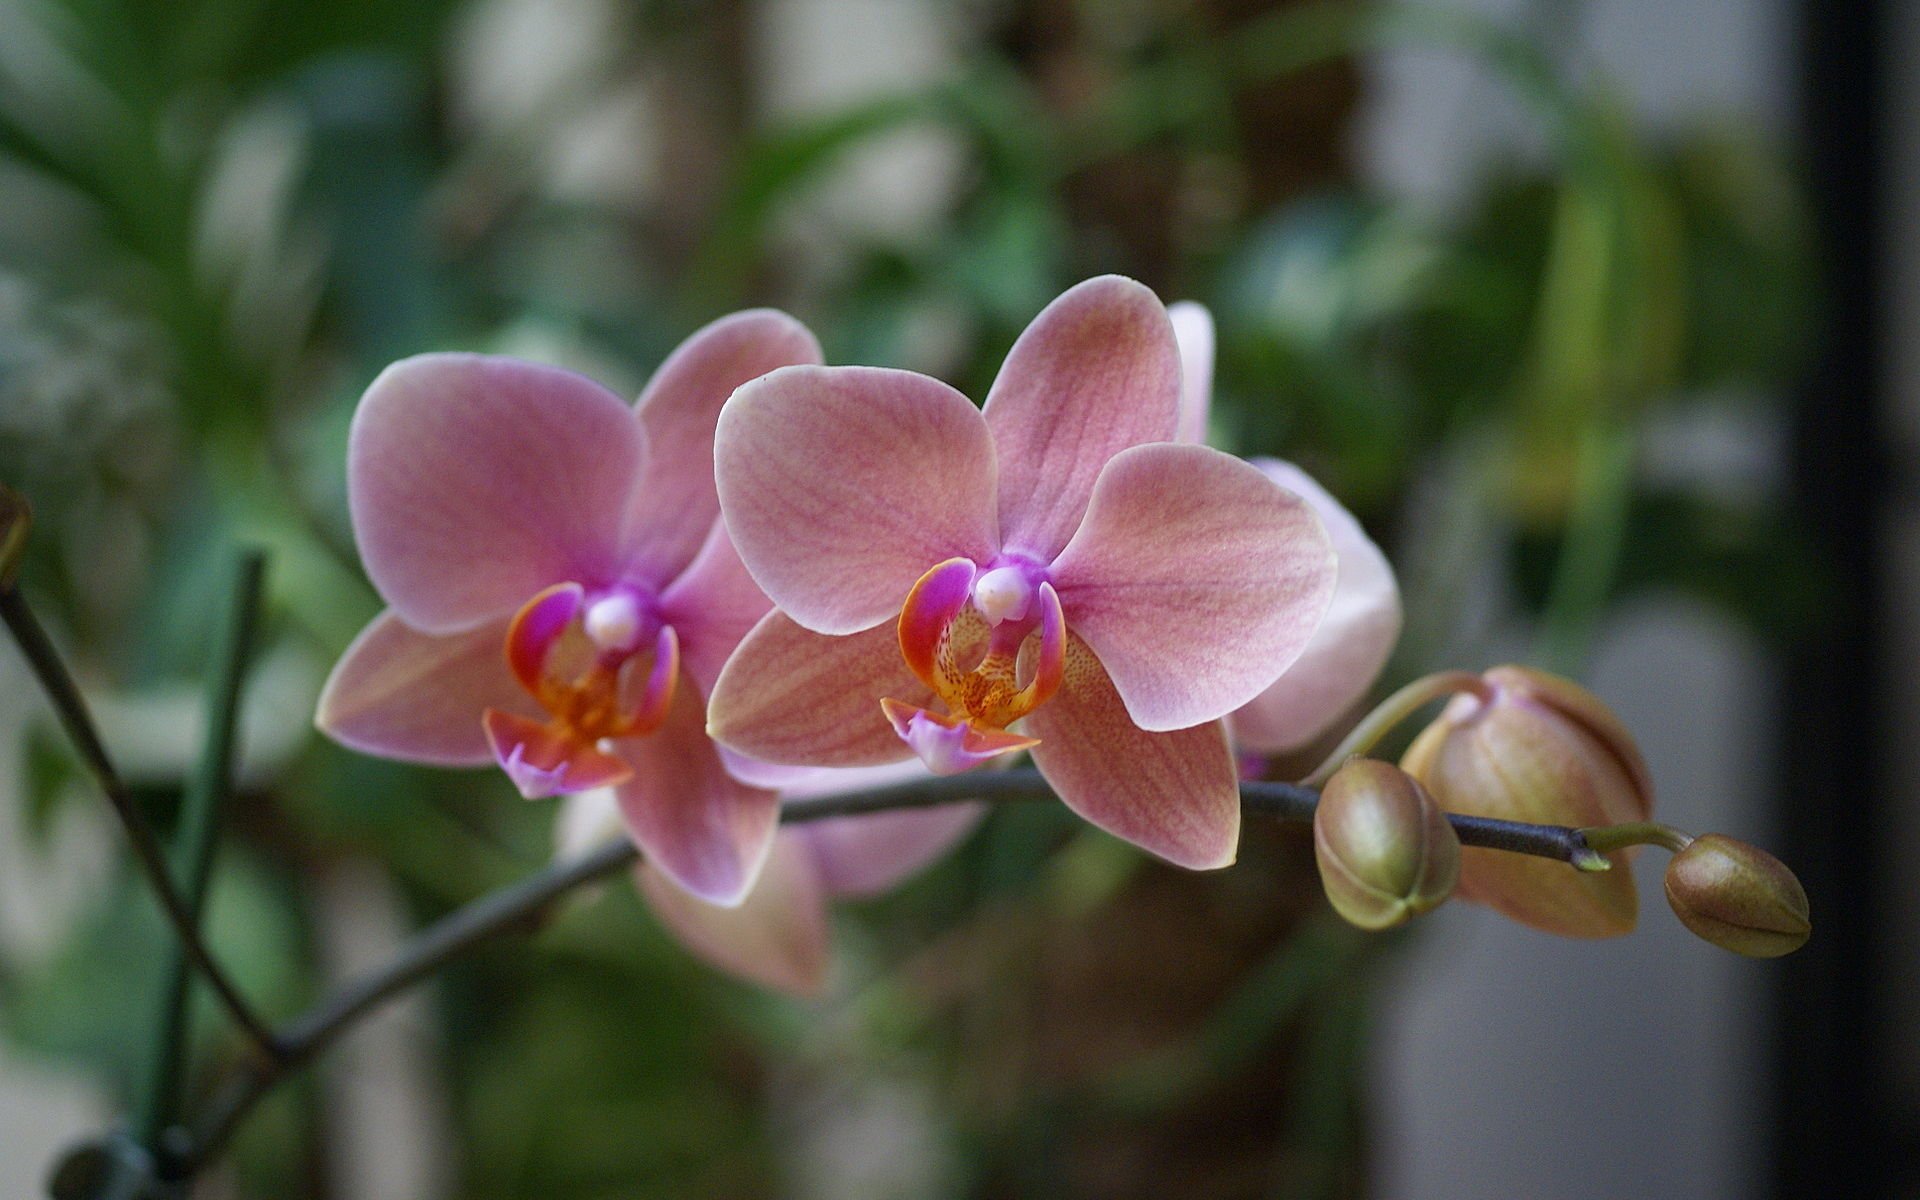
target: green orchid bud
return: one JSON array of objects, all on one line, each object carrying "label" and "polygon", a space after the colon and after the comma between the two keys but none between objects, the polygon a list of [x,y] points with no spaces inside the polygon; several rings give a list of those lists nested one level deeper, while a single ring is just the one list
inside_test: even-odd
[{"label": "green orchid bud", "polygon": [[1415,779],[1388,763],[1356,758],[1339,769],[1324,786],[1314,819],[1316,856],[1324,889],[1332,906],[1347,921],[1366,930],[1385,930],[1436,907],[1450,897],[1459,875],[1462,847],[1439,805]]},{"label": "green orchid bud", "polygon": [[1778,957],[1795,951],[1807,941],[1811,930],[1808,899],[1797,877],[1780,861],[1758,847],[1718,834],[1700,835],[1672,858],[1665,875],[1665,891],[1671,908],[1687,928],[1702,939],[1744,956],[1764,958]]},{"label": "green orchid bud", "polygon": [[0,590],[5,590],[13,585],[23,558],[32,522],[31,508],[21,494],[4,484],[0,484]]},{"label": "green orchid bud", "polygon": [[[1523,667],[1503,666],[1485,672],[1480,690],[1457,696],[1408,749],[1400,765],[1423,783],[1446,812],[1582,828],[1648,820],[1653,806],[1652,784],[1645,763],[1627,730],[1597,697],[1570,681]],[[1575,870],[1557,861],[1470,847],[1463,852],[1459,893],[1528,925],[1565,936],[1606,938],[1631,932],[1637,920],[1637,896],[1624,851],[1610,855],[1611,870],[1596,872]]]}]

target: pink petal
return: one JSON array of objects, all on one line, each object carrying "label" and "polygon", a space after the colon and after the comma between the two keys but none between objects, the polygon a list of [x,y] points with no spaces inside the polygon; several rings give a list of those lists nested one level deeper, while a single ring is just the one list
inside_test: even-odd
[{"label": "pink petal", "polygon": [[722,406],[738,386],[780,367],[822,362],[819,344],[807,328],[787,314],[769,308],[734,313],[708,324],[681,343],[655,373],[636,405],[652,451],[642,482],[633,497],[627,540],[629,559],[651,579],[668,579],[683,570],[699,550],[719,509],[712,468],[715,427]]},{"label": "pink petal", "polygon": [[1228,723],[1238,747],[1263,755],[1293,751],[1316,739],[1364,697],[1383,668],[1399,636],[1403,614],[1393,567],[1355,519],[1335,498],[1298,467],[1275,459],[1252,460],[1268,477],[1308,502],[1322,520],[1338,560],[1335,590],[1324,618],[1297,660],[1276,683],[1233,714]]},{"label": "pink petal", "polygon": [[834,896],[859,897],[884,893],[931,864],[968,836],[987,812],[985,804],[963,803],[918,810],[904,810],[818,821],[796,826],[782,835],[800,838],[812,850],[826,890]]},{"label": "pink petal", "polygon": [[1071,288],[1042,311],[1017,340],[992,387],[984,411],[999,461],[999,512],[1004,546],[1046,562],[1057,554],[1077,529],[1101,469],[1117,452],[1142,443],[1164,441],[1175,435],[1180,395],[1180,357],[1165,310],[1149,288],[1121,276],[1103,276]]},{"label": "pink petal", "polygon": [[510,359],[466,354],[432,354],[404,360],[387,368],[368,389],[355,414],[349,436],[348,495],[359,550],[374,585],[403,620],[426,633],[447,633],[511,612],[547,586],[567,580],[602,581],[616,573],[622,516],[646,457],[646,438],[630,409],[615,394],[571,372]]},{"label": "pink petal", "polygon": [[813,633],[777,611],[768,614],[740,645],[715,685],[708,714],[710,735],[733,750],[764,763],[840,767],[868,766],[899,761],[912,754],[885,718],[880,703],[885,697],[924,707],[932,702],[932,691],[912,674],[902,659],[894,625],[889,621],[859,633],[839,637]]},{"label": "pink petal", "polygon": [[502,619],[462,633],[438,636],[419,633],[388,611],[375,618],[347,649],[327,680],[317,705],[316,726],[335,740],[355,750],[377,756],[445,766],[482,765],[492,759],[481,716],[489,706],[535,718],[541,711],[511,677],[503,652],[507,621]]},{"label": "pink petal", "polygon": [[681,662],[704,696],[710,696],[720,672],[738,644],[772,606],[744,567],[720,519],[714,518],[707,541],[689,567],[660,595],[660,618],[679,634]]},{"label": "pink petal", "polygon": [[680,887],[709,902],[734,906],[748,892],[765,861],[778,822],[777,794],[739,782],[724,768],[716,748],[704,733],[705,715],[697,690],[684,686],[675,689],[675,701],[665,725],[648,736],[619,740],[616,751],[633,767],[633,777],[615,789],[624,821],[645,856]]},{"label": "pink petal", "polygon": [[1204,306],[1192,301],[1182,301],[1168,306],[1167,312],[1179,349],[1182,373],[1180,411],[1175,441],[1203,445],[1207,438],[1215,353],[1215,328],[1210,314]]},{"label": "pink petal", "polygon": [[1265,691],[1301,654],[1327,609],[1333,590],[1337,566],[1326,534],[1312,508],[1247,463],[1203,446],[1163,444],[1125,450],[1102,472],[1082,527],[1051,568],[1068,624],[1096,652],[1136,721],[1147,730],[1178,729],[1222,717]]},{"label": "pink petal", "polygon": [[829,960],[829,925],[826,899],[815,863],[807,848],[789,832],[777,838],[756,887],[737,907],[719,907],[684,892],[650,864],[642,864],[635,873],[639,889],[665,927],[692,952],[722,970],[753,983],[805,997],[817,995],[822,989]]},{"label": "pink petal", "polygon": [[896,614],[912,585],[930,566],[957,555],[983,562],[998,548],[994,517],[994,450],[979,412],[962,395],[934,379],[904,371],[853,367],[789,367],[740,387],[721,415],[715,453],[716,478],[727,525],[744,563],[775,604],[808,629],[831,634],[856,633]]},{"label": "pink petal", "polygon": [[1041,740],[1031,751],[1035,764],[1064,802],[1088,822],[1180,866],[1203,869],[1230,865],[1236,854],[1240,817],[1237,770],[1221,721],[1170,732],[1147,732],[1135,724],[1100,662],[1084,643],[1070,637],[1065,680],[1056,696],[1026,719],[1025,731]]}]

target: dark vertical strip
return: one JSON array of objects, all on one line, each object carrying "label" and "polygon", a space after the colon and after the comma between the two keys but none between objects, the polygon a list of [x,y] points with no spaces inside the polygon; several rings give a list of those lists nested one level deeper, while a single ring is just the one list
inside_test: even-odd
[{"label": "dark vertical strip", "polygon": [[1889,1101],[1879,871],[1886,797],[1883,528],[1885,485],[1882,419],[1885,378],[1884,277],[1885,7],[1879,0],[1801,0],[1799,69],[1805,151],[1825,269],[1825,313],[1818,360],[1798,398],[1791,434],[1794,503],[1819,540],[1833,599],[1826,627],[1808,632],[1789,656],[1780,719],[1782,829],[1786,854],[1808,888],[1815,916],[1815,936],[1802,952],[1782,962],[1777,1001],[1773,1195],[1780,1197],[1877,1197],[1891,1194]]}]

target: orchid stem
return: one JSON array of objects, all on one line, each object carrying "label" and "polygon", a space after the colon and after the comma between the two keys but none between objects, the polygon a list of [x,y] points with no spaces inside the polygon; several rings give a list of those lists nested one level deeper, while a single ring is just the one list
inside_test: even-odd
[{"label": "orchid stem", "polygon": [[1389,696],[1363,718],[1331,754],[1311,773],[1300,781],[1302,786],[1315,787],[1322,785],[1347,761],[1370,750],[1399,724],[1430,703],[1456,694],[1469,693],[1486,700],[1490,695],[1489,685],[1478,674],[1456,670],[1435,673],[1410,682]]},{"label": "orchid stem", "polygon": [[[218,1090],[194,1132],[174,1128],[159,1140],[163,1170],[172,1178],[188,1178],[219,1152],[253,1107],[290,1072],[307,1064],[371,1010],[427,978],[481,942],[508,930],[536,925],[547,908],[570,891],[636,864],[640,853],[630,841],[621,838],[468,903],[420,931],[384,965],[347,984],[287,1026],[275,1041],[282,1054],[274,1061],[250,1063]],[[781,822],[789,824],[974,801],[1007,802],[1049,800],[1056,795],[1036,770],[1022,769],[930,778],[791,802],[782,807]],[[1449,814],[1461,843],[1558,860],[1586,870],[1605,869],[1608,862],[1593,851],[1580,830]],[[1291,823],[1311,823],[1318,801],[1317,791],[1305,785],[1276,782],[1248,782],[1241,785],[1243,810]]]},{"label": "orchid stem", "polygon": [[1595,853],[1608,854],[1628,847],[1642,845],[1657,845],[1673,853],[1682,852],[1694,839],[1691,835],[1672,826],[1657,822],[1636,822],[1610,826],[1586,828],[1579,831]]},{"label": "orchid stem", "polygon": [[[175,835],[177,876],[184,891],[183,899],[197,930],[204,912],[216,843],[233,784],[242,689],[258,617],[265,560],[260,550],[248,550],[236,562],[229,609],[219,642],[218,668],[210,677],[206,706],[207,723],[201,754],[182,802],[180,822]],[[161,1010],[146,1106],[139,1124],[143,1142],[151,1142],[175,1120],[190,1036],[190,977],[188,960],[180,943],[170,944],[162,973]]]},{"label": "orchid stem", "polygon": [[280,1056],[272,1031],[253,1010],[200,937],[195,915],[174,884],[157,835],[110,760],[80,690],[17,586],[0,587],[0,616],[48,698],[63,729],[110,804],[125,831],[136,862],[155,895],[189,962],[210,984],[226,1010],[264,1058],[271,1062]]}]

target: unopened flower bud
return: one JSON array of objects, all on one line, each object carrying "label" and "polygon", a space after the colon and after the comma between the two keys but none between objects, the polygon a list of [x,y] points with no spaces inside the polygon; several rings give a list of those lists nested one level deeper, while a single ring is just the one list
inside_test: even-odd
[{"label": "unopened flower bud", "polygon": [[1316,856],[1324,889],[1334,909],[1350,923],[1368,930],[1385,930],[1438,906],[1452,893],[1460,871],[1461,849],[1458,838],[1438,804],[1416,780],[1394,766],[1374,760],[1356,759],[1339,768],[1323,789],[1314,820]]},{"label": "unopened flower bud", "polygon": [[[1483,692],[1458,695],[1408,749],[1400,765],[1422,782],[1447,812],[1535,823],[1584,827],[1644,821],[1652,815],[1652,780],[1629,733],[1597,697],[1570,681],[1523,667],[1503,666],[1485,672]],[[1579,871],[1554,860],[1471,847],[1463,852],[1460,893],[1525,924],[1566,936],[1605,937],[1629,933],[1637,920],[1637,897],[1624,851],[1611,856],[1612,869],[1602,872]]]},{"label": "unopened flower bud", "polygon": [[1798,879],[1781,861],[1757,847],[1716,833],[1699,836],[1672,858],[1665,877],[1665,891],[1671,908],[1688,929],[1704,940],[1748,957],[1779,957],[1797,949],[1807,941],[1811,931],[1808,898]]},{"label": "unopened flower bud", "polygon": [[13,585],[23,558],[32,522],[31,509],[24,497],[10,487],[0,483],[0,590],[5,590]]}]

